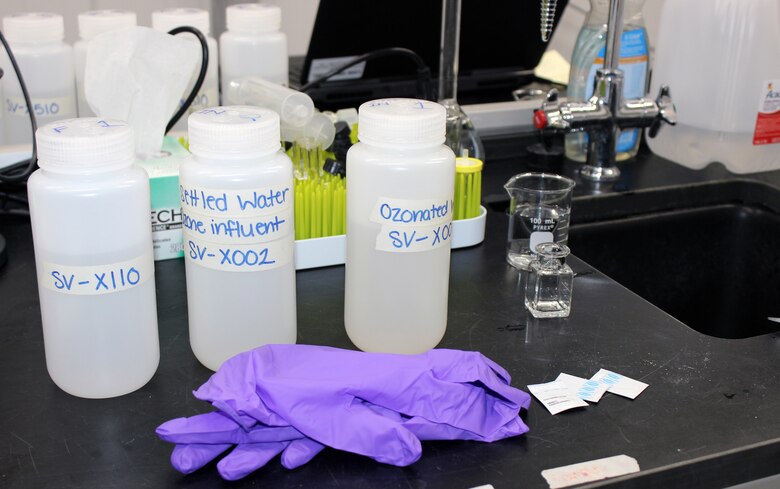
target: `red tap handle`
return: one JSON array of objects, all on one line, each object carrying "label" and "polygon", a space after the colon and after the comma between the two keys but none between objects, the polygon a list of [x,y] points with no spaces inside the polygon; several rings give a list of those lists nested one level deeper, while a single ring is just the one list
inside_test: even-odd
[{"label": "red tap handle", "polygon": [[539,109],[534,111],[534,115],[533,119],[534,125],[537,129],[543,129],[547,126],[548,122],[546,114],[543,110]]}]

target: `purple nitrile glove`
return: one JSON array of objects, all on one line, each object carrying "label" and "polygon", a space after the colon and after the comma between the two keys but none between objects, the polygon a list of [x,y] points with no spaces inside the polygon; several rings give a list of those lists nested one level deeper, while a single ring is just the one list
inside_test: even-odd
[{"label": "purple nitrile glove", "polygon": [[[248,431],[225,414],[216,411],[187,418],[179,418],[166,422],[157,428],[156,433],[162,440],[176,444],[171,456],[171,463],[176,470],[188,474],[204,466],[234,446],[238,445],[217,464],[218,471],[225,480],[237,480],[260,468],[281,452],[281,463],[285,468],[292,469],[307,463],[325,447],[306,437],[290,426],[282,427],[270,427],[257,424]],[[474,439],[473,434],[444,424],[438,424],[419,418],[407,418],[394,411],[359,401],[374,412],[402,424],[421,440]]]},{"label": "purple nitrile glove", "polygon": [[324,445],[368,456],[378,461],[401,466],[412,464],[421,454],[419,439],[409,427],[377,411],[376,407],[402,414],[427,439],[440,439],[440,432],[450,432],[444,439],[466,439],[492,441],[528,432],[528,428],[518,416],[520,409],[527,409],[530,403],[529,394],[509,386],[510,377],[505,370],[479,353],[450,350],[434,350],[418,355],[403,355],[368,353],[305,345],[268,345],[238,355],[226,361],[214,375],[194,393],[197,398],[208,401],[249,430],[248,417],[268,426],[291,425],[308,437]]},{"label": "purple nitrile glove", "polygon": [[202,467],[232,447],[238,445],[216,465],[222,478],[229,480],[237,480],[260,468],[282,451],[282,465],[289,469],[295,468],[306,463],[325,447],[306,437],[291,426],[270,427],[257,424],[248,431],[223,413],[217,411],[187,418],[179,418],[166,422],[157,428],[156,433],[162,440],[177,444],[171,456],[171,462],[175,469],[186,474],[190,473]]}]

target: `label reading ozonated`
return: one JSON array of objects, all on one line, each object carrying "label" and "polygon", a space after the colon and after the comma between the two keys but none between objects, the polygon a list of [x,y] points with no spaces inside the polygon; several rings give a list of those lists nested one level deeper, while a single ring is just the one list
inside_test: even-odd
[{"label": "label reading ozonated", "polygon": [[42,264],[39,273],[39,282],[44,288],[62,293],[76,295],[99,295],[123,291],[134,287],[154,277],[154,264],[152,251],[130,260],[102,265],[81,266],[63,265],[46,262]]},{"label": "label reading ozonated", "polygon": [[380,197],[377,201],[371,213],[370,220],[382,225],[376,240],[376,249],[380,251],[393,252],[418,252],[427,251],[449,245],[452,231],[453,201],[449,198],[413,200],[384,198]]}]

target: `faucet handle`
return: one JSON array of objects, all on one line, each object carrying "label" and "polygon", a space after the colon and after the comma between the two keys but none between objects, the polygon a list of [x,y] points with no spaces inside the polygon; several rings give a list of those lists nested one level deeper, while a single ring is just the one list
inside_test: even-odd
[{"label": "faucet handle", "polygon": [[670,125],[676,125],[677,121],[677,116],[676,109],[672,100],[669,85],[661,85],[658,96],[656,99],[656,104],[658,108],[658,114],[648,130],[648,137],[655,137],[659,131],[662,123],[666,123]]},{"label": "faucet handle", "polygon": [[545,97],[545,103],[555,103],[558,101],[559,93],[558,89],[554,88],[551,88],[547,93]]}]

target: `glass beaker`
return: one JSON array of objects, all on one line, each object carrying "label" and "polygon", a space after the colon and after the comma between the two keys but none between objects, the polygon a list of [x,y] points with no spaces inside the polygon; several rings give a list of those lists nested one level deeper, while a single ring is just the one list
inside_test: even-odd
[{"label": "glass beaker", "polygon": [[510,197],[508,234],[506,259],[510,265],[523,270],[529,270],[529,264],[534,259],[533,252],[538,244],[551,242],[561,245],[567,244],[572,192],[575,182],[569,178],[557,174],[541,173],[525,173],[513,176],[504,186]]},{"label": "glass beaker", "polygon": [[541,243],[534,248],[539,258],[530,264],[530,271],[525,292],[525,306],[534,318],[568,317],[570,313],[573,281],[573,270],[564,262],[570,251],[567,246],[554,243]]}]

